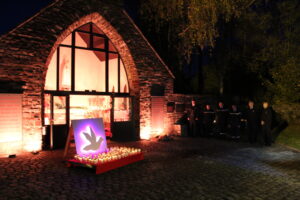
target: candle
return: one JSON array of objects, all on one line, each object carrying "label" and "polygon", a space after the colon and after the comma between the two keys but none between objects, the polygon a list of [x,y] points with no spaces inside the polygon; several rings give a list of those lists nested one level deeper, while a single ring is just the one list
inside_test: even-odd
[{"label": "candle", "polygon": [[75,160],[88,164],[97,165],[113,161],[118,160],[123,158],[141,153],[141,149],[130,147],[109,147],[111,148],[107,148],[107,151],[103,153],[99,154],[78,155],[76,154],[74,157]]}]

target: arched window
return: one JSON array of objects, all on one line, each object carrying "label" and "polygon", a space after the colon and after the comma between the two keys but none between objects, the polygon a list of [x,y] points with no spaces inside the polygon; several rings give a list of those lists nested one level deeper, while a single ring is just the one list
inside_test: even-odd
[{"label": "arched window", "polygon": [[78,28],[63,40],[53,55],[48,67],[44,91],[60,91],[83,92],[116,93],[129,93],[128,81],[125,68],[120,56],[114,46],[104,33],[92,23],[88,23]]},{"label": "arched window", "polygon": [[115,122],[120,121],[129,121],[131,117],[131,109],[128,80],[125,68],[120,56],[113,44],[103,32],[92,23],[88,23],[76,29],[62,41],[54,53],[48,66],[44,91],[44,102],[43,107],[44,125],[49,125],[52,118],[54,125],[62,124],[66,124],[75,119],[92,118],[103,118],[105,126],[108,129],[112,120]]}]

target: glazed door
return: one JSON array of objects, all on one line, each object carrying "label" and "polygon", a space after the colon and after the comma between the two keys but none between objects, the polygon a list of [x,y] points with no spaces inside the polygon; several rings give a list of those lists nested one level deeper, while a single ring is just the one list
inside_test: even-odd
[{"label": "glazed door", "polygon": [[113,101],[112,102],[113,106],[112,107],[112,117],[111,115],[112,121],[112,127],[111,125],[112,133],[112,139],[119,141],[125,141],[136,140],[135,132],[134,127],[134,122],[132,118],[132,97],[112,97]]},{"label": "glazed door", "polygon": [[45,94],[44,99],[44,118],[45,130],[44,141],[43,141],[45,149],[59,149],[64,148],[66,142],[68,130],[68,119],[69,113],[68,115],[69,109],[68,110],[69,104],[69,96],[65,95],[59,95]]},{"label": "glazed door", "polygon": [[67,114],[68,108],[68,96],[59,96],[53,95],[53,100],[52,98],[53,106],[53,148],[58,149],[64,148],[65,147],[68,131],[68,119],[67,121],[68,112]]}]

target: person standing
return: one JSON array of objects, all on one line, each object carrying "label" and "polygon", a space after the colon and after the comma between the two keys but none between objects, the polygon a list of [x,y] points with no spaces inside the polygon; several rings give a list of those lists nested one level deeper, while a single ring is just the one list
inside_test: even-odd
[{"label": "person standing", "polygon": [[207,137],[212,135],[213,134],[212,132],[213,128],[213,124],[215,117],[215,113],[211,108],[209,104],[208,103],[205,107],[204,111],[202,113],[202,124],[204,137],[205,136]]},{"label": "person standing", "polygon": [[240,138],[240,133],[241,123],[242,113],[238,111],[237,107],[236,105],[232,105],[232,109],[229,113],[229,121],[228,125],[230,132],[230,134],[231,138],[236,139]]},{"label": "person standing", "polygon": [[263,102],[263,109],[262,111],[260,121],[261,119],[261,128],[262,136],[264,140],[264,142],[266,146],[270,146],[272,142],[271,125],[272,127],[272,111],[270,107],[268,102]]},{"label": "person standing", "polygon": [[258,118],[258,114],[256,110],[255,108],[254,110],[254,102],[250,100],[248,103],[248,106],[245,115],[246,124],[248,137],[248,141],[251,143],[256,143],[257,141],[257,137],[259,129],[258,126],[259,122]]},{"label": "person standing", "polygon": [[224,135],[227,131],[227,123],[229,110],[225,108],[224,107],[223,101],[222,103],[221,100],[218,104],[218,107],[216,111],[216,119],[215,119],[216,121],[217,131],[220,135]]},{"label": "person standing", "polygon": [[198,109],[197,109],[195,100],[192,100],[191,104],[191,108],[188,111],[189,130],[189,136],[194,137],[197,135],[198,130],[197,126],[197,122],[199,117]]}]

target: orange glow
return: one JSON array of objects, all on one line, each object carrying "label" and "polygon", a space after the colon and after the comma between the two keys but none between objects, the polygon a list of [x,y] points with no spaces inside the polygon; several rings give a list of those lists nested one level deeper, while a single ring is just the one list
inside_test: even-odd
[{"label": "orange glow", "polygon": [[18,154],[21,150],[22,142],[20,141],[9,141],[5,142],[1,141],[0,144],[0,157],[7,157],[9,155],[14,154]]},{"label": "orange glow", "polygon": [[25,150],[29,152],[33,152],[41,150],[41,142],[37,141],[32,141],[28,143],[27,143],[24,148]]},{"label": "orange glow", "polygon": [[160,129],[157,129],[154,134],[157,136],[159,136],[164,135],[164,131],[161,127]]},{"label": "orange glow", "polygon": [[151,130],[153,137],[160,136],[163,134],[164,130],[164,109],[165,101],[164,97],[158,97],[152,96],[154,97],[151,97]]},{"label": "orange glow", "polygon": [[33,152],[40,151],[41,149],[42,142],[40,138],[37,137],[41,134],[39,133],[34,134],[32,137],[27,138],[24,142],[24,150],[29,152]]},{"label": "orange glow", "polygon": [[152,127],[149,126],[147,127],[141,127],[140,138],[143,139],[148,140],[155,137],[160,136],[161,136],[165,135],[164,130],[165,129],[158,129],[154,130],[150,128]]},{"label": "orange glow", "polygon": [[143,139],[149,140],[151,136],[151,128],[149,127],[141,127],[140,138]]},{"label": "orange glow", "polygon": [[16,154],[20,149],[21,151],[22,137],[22,94],[8,94],[2,93],[4,94],[0,94],[0,119],[1,117],[0,124],[0,154],[3,155]]}]

